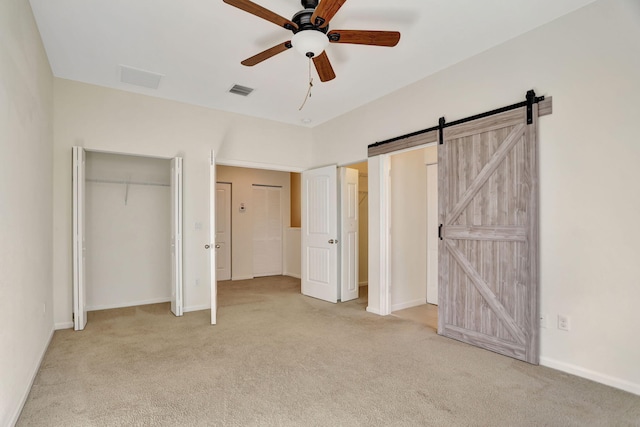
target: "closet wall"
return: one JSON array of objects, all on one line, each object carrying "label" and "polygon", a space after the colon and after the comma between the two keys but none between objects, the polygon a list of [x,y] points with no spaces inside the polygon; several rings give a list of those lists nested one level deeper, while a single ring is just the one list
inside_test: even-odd
[{"label": "closet wall", "polygon": [[87,310],[95,310],[146,304],[169,301],[171,293],[170,210],[170,161],[165,159],[87,152],[86,165],[86,260]]},{"label": "closet wall", "polygon": [[427,209],[427,176],[425,162],[425,149],[419,149],[391,156],[391,296],[392,312],[426,303],[427,270],[426,266],[427,252],[427,231],[426,227]]}]

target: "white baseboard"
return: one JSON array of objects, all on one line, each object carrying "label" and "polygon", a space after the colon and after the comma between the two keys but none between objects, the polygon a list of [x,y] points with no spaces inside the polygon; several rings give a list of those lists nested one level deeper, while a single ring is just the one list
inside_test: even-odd
[{"label": "white baseboard", "polygon": [[403,303],[393,304],[391,308],[391,311],[397,311],[425,304],[425,300],[424,299],[420,299],[418,300],[408,301]]},{"label": "white baseboard", "polygon": [[118,304],[99,305],[93,306],[86,306],[87,311],[93,311],[110,309],[119,308],[131,307],[135,306],[153,304],[169,302],[171,301],[171,297],[160,297],[162,298],[157,298],[139,301],[122,303]]},{"label": "white baseboard", "polygon": [[74,322],[72,321],[68,321],[70,322],[63,322],[55,323],[54,327],[56,331],[57,330],[67,329],[74,328]]},{"label": "white baseboard", "polygon": [[291,277],[298,279],[301,279],[301,274],[299,274],[288,272],[284,272],[283,275]]},{"label": "white baseboard", "polygon": [[248,280],[254,279],[254,276],[252,275],[250,276],[233,276],[231,280],[233,281]]},{"label": "white baseboard", "polygon": [[366,311],[373,314],[380,315],[381,315],[380,311],[378,309],[372,308],[368,306],[367,305]]},{"label": "white baseboard", "polygon": [[211,309],[209,304],[206,305],[194,306],[187,307],[183,307],[183,313],[190,312],[205,310]]},{"label": "white baseboard", "polygon": [[44,357],[52,339],[55,329],[52,327],[45,345],[41,352],[38,362],[33,371],[27,388],[24,391],[19,404],[14,413],[10,419],[9,426],[14,426],[17,422],[23,408],[33,385],[33,383],[43,361]]},{"label": "white baseboard", "polygon": [[540,362],[541,365],[594,381],[603,384],[629,392],[640,396],[640,385],[623,379],[614,377],[574,365],[556,360],[551,358],[541,357]]}]

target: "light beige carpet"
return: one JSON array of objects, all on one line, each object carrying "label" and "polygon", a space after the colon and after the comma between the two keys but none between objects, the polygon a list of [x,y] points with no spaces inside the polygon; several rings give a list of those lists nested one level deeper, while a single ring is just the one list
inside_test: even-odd
[{"label": "light beige carpet", "polygon": [[91,313],[85,332],[56,331],[19,421],[18,426],[245,426],[369,426],[464,425],[533,426],[640,425],[640,397],[543,367],[536,367],[441,337],[426,325],[394,317],[380,317],[365,312],[365,299],[336,305],[301,296],[298,280],[280,277],[219,284],[219,325],[209,326],[209,311],[187,313],[183,318],[172,317],[166,304]]}]

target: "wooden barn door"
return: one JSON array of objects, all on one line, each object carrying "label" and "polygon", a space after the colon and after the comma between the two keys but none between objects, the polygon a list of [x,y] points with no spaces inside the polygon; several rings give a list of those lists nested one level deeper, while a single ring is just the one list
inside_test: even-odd
[{"label": "wooden barn door", "polygon": [[439,334],[534,364],[538,364],[538,211],[538,185],[536,132],[538,112],[535,104],[532,125],[526,123],[526,107],[443,129],[445,142],[438,148],[439,186],[439,219],[441,224],[439,248]]}]

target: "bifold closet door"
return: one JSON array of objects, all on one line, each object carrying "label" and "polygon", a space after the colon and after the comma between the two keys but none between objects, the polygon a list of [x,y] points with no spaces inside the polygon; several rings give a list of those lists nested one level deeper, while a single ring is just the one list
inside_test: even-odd
[{"label": "bifold closet door", "polygon": [[83,330],[87,324],[86,294],[86,278],[85,257],[86,253],[85,206],[85,171],[86,157],[85,150],[81,147],[74,146],[72,149],[72,156],[73,214],[72,224],[73,228],[73,298],[74,330]]},{"label": "bifold closet door", "polygon": [[254,277],[275,275],[281,275],[283,270],[282,263],[282,218],[281,197],[282,189],[279,187],[273,187],[253,185],[253,221],[254,225],[253,236],[253,273]]},{"label": "bifold closet door", "polygon": [[537,105],[534,105],[533,123],[527,124],[525,107],[444,129],[443,144],[438,146],[439,208],[441,235],[439,247],[439,334],[535,364],[538,364],[538,183],[536,130],[538,114]]},{"label": "bifold closet door", "polygon": [[182,158],[177,157],[171,160],[171,255],[172,259],[171,270],[171,312],[176,316],[183,316],[183,236],[182,211],[183,207],[182,170]]}]

